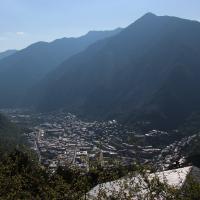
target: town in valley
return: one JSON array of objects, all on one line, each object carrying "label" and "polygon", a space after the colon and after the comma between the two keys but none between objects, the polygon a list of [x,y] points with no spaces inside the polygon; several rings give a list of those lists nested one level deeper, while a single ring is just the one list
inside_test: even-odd
[{"label": "town in valley", "polygon": [[117,164],[125,166],[129,166],[137,162],[151,164],[156,164],[156,167],[162,169],[166,169],[173,163],[178,161],[183,162],[184,158],[180,156],[180,152],[183,147],[190,142],[195,135],[187,138],[175,138],[173,132],[170,132],[155,130],[148,131],[147,133],[139,132],[121,124],[115,119],[107,121],[83,121],[76,116],[70,113],[61,112],[43,113],[35,113],[28,110],[14,109],[3,109],[2,111],[14,122],[28,128],[29,131],[24,133],[25,136],[31,149],[35,151],[41,164],[46,166],[53,171],[59,166],[74,166],[82,169],[88,171],[90,167],[93,163],[97,162],[104,167],[111,167]]}]

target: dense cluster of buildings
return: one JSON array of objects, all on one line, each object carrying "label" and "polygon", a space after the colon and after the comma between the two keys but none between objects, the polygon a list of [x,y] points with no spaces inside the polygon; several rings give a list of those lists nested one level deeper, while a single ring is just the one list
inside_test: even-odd
[{"label": "dense cluster of buildings", "polygon": [[34,150],[38,153],[38,157],[43,164],[48,166],[53,169],[60,165],[77,166],[83,169],[89,170],[90,163],[97,162],[102,165],[110,165],[115,163],[113,162],[121,162],[125,164],[130,164],[135,158],[135,146],[126,144],[122,140],[119,136],[121,128],[115,120],[110,121],[106,122],[84,122],[80,120],[75,116],[69,113],[67,114],[60,114],[56,116],[54,115],[46,117],[47,116],[40,116],[40,120],[44,122],[34,127],[32,132],[27,135],[27,137]]},{"label": "dense cluster of buildings", "polygon": [[[176,149],[180,144],[171,142],[174,141],[180,141],[173,138],[176,134],[155,130],[145,133],[139,133],[120,124],[115,120],[103,122],[96,121],[90,122],[81,120],[74,115],[73,114],[61,112],[44,114],[40,113],[32,113],[28,111],[14,110],[4,110],[3,112],[7,114],[11,119],[17,123],[23,124],[29,128],[30,132],[25,134],[28,140],[31,148],[35,150],[41,163],[53,170],[59,166],[76,166],[82,168],[80,169],[88,170],[91,164],[98,162],[101,166],[111,166],[117,163],[124,165],[129,165],[139,160],[142,163],[148,163],[152,164],[156,159],[156,163],[163,165],[165,163],[167,167],[167,162],[171,162],[172,158],[176,157]],[[161,158],[167,156],[168,160]],[[159,157],[159,161],[155,158]]]}]

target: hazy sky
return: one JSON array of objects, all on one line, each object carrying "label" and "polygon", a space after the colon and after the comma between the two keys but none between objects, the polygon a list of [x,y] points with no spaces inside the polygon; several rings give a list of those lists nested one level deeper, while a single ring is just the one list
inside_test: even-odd
[{"label": "hazy sky", "polygon": [[91,30],[102,30],[113,29],[119,27],[125,27],[143,15],[148,12],[152,12],[158,15],[171,15],[200,21],[200,0],[0,0],[0,51],[14,48],[19,49],[23,48],[32,43],[38,41],[50,41],[58,38],[74,36],[79,36]]}]

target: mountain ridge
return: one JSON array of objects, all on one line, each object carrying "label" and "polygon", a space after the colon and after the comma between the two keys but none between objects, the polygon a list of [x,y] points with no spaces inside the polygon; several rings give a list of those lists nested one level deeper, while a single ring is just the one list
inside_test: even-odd
[{"label": "mountain ridge", "polygon": [[12,49],[14,50],[7,50],[3,52],[0,52],[0,60],[12,55],[18,51],[16,50]]},{"label": "mountain ridge", "polygon": [[38,42],[31,45],[26,48],[19,51],[13,55],[0,60],[0,92],[2,96],[0,100],[0,107],[14,107],[19,106],[27,91],[31,89],[38,82],[48,73],[55,68],[65,60],[74,55],[82,51],[90,45],[95,42],[104,38],[109,37],[121,31],[121,29],[117,29],[112,31],[105,31],[95,32],[95,35],[87,35],[77,38],[67,38],[56,40],[50,43],[46,42]]},{"label": "mountain ridge", "polygon": [[[42,102],[40,103],[39,108],[45,111],[63,108],[69,111],[81,112],[83,115],[91,115],[101,119],[110,118],[114,117],[135,119],[136,116],[141,113],[156,113],[157,117],[162,119],[161,121],[167,120],[172,121],[175,119],[173,115],[179,118],[181,121],[192,112],[193,108],[188,106],[188,112],[179,112],[183,106],[178,106],[181,99],[174,97],[167,102],[162,96],[167,96],[167,90],[173,91],[173,86],[168,85],[170,81],[175,80],[173,73],[180,69],[176,77],[182,73],[179,78],[181,81],[187,70],[192,74],[199,73],[197,66],[200,61],[198,58],[200,54],[200,23],[198,22],[174,17],[151,15],[153,14],[147,14],[123,30],[117,35],[94,44],[84,51],[74,56],[65,62],[53,73],[49,77],[50,81],[45,84],[50,86],[44,90],[46,92]],[[165,84],[167,88],[165,94],[160,94],[161,89]],[[174,82],[177,86],[176,89],[179,90],[181,86]],[[189,84],[189,80],[194,81],[190,76],[186,84]],[[170,113],[168,108],[172,105],[173,108]],[[191,69],[187,69],[186,65],[191,65]],[[192,83],[187,87],[191,87],[196,83]],[[178,105],[176,110],[173,104]],[[192,102],[188,100],[188,104]],[[184,117],[180,116],[184,113]],[[197,95],[197,102],[199,98]]]}]

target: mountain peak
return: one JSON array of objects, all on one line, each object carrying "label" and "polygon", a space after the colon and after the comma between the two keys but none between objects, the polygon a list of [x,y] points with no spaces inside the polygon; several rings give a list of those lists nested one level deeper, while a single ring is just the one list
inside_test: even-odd
[{"label": "mountain peak", "polygon": [[137,20],[138,21],[145,20],[145,21],[150,19],[154,19],[158,16],[150,12],[149,12],[147,13]]},{"label": "mountain peak", "polygon": [[149,12],[147,13],[142,17],[156,17],[158,16],[153,13]]},{"label": "mountain peak", "polygon": [[150,12],[147,13],[141,17],[137,20],[135,21],[138,22],[142,22],[140,21],[145,22],[149,22],[149,19],[151,21],[157,18],[157,15],[154,14]]}]

